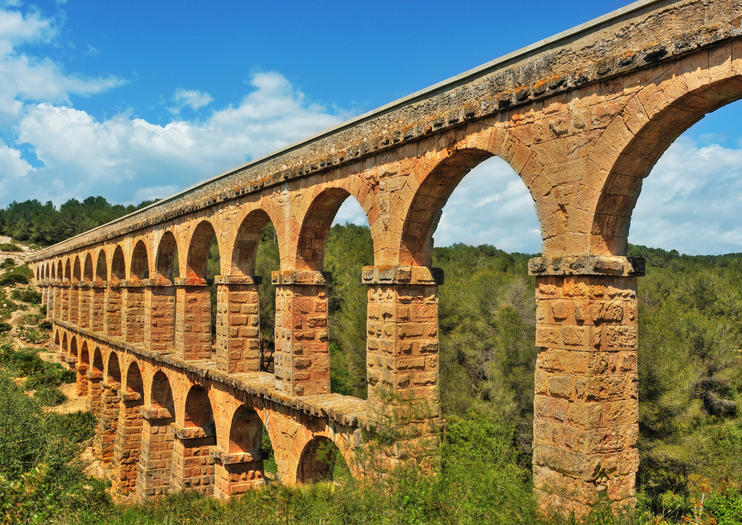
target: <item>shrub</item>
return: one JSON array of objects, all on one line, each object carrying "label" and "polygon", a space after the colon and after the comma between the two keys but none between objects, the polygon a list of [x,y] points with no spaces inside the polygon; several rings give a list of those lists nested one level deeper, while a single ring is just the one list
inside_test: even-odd
[{"label": "shrub", "polygon": [[11,258],[6,258],[1,262],[0,263],[0,269],[7,269],[12,268],[16,265],[15,264],[14,260]]},{"label": "shrub", "polygon": [[13,284],[28,284],[33,277],[33,273],[27,265],[23,265],[8,270],[0,276],[0,286],[3,286]]},{"label": "shrub", "polygon": [[0,333],[4,333],[9,332],[12,328],[12,327],[9,323],[5,322],[0,322]]},{"label": "shrub", "polygon": [[44,334],[40,333],[37,329],[32,327],[22,326],[19,330],[19,338],[24,341],[33,344],[42,344],[47,338]]},{"label": "shrub", "polygon": [[18,289],[14,289],[11,294],[11,299],[17,300],[28,303],[35,304],[41,304],[41,294],[37,291],[31,288],[20,288]]},{"label": "shrub", "polygon": [[8,242],[4,243],[0,243],[0,251],[5,252],[19,252],[23,251],[21,247],[11,242]]},{"label": "shrub", "polygon": [[56,406],[66,401],[67,397],[56,387],[45,387],[35,392],[34,399],[43,406]]}]

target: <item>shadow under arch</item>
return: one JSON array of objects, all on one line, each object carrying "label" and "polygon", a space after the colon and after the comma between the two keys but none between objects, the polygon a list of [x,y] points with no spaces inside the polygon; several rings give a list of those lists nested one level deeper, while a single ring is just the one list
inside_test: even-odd
[{"label": "shadow under arch", "polygon": [[173,489],[193,489],[205,495],[212,495],[214,490],[214,477],[215,471],[214,464],[210,457],[210,449],[217,444],[216,435],[216,426],[212,406],[206,390],[201,385],[194,385],[189,390],[185,400],[184,415],[184,426],[175,443],[174,456]]},{"label": "shadow under arch", "polygon": [[174,235],[171,231],[166,231],[163,235],[158,245],[155,263],[156,278],[161,279],[171,280],[179,276],[178,267],[178,253],[179,253],[177,241]]},{"label": "shadow under arch", "polygon": [[87,396],[89,387],[88,374],[87,375],[90,359],[87,341],[83,341],[81,346],[79,363],[77,366],[76,382],[77,380],[77,394],[80,396]]},{"label": "shadow under arch", "polygon": [[261,486],[265,483],[264,472],[264,460],[269,458],[269,450],[263,450],[263,436],[266,430],[258,413],[252,408],[243,404],[238,407],[234,414],[230,423],[228,447],[226,451],[231,460],[223,463],[229,479],[238,481],[230,481],[230,486],[226,489],[230,495],[242,493],[247,490]]},{"label": "shadow under arch", "polygon": [[324,481],[332,481],[350,478],[350,470],[342,453],[333,440],[325,436],[316,436],[305,444],[298,462],[296,479],[298,483],[312,483]]},{"label": "shadow under arch", "polygon": [[[213,241],[216,241],[217,251],[220,252],[220,248],[215,229],[209,221],[203,220],[196,227],[192,235],[188,246],[186,276],[187,279],[205,283],[207,276],[207,266],[210,247]],[[217,272],[221,274],[221,269]]]},{"label": "shadow under arch", "polygon": [[633,137],[621,150],[604,183],[595,209],[590,237],[590,252],[595,255],[626,255],[628,247],[628,238],[631,216],[640,193],[643,180],[668,148],[682,133],[709,113],[742,98],[742,76],[738,75],[711,83],[687,92],[673,100],[637,130]]},{"label": "shadow under arch", "polygon": [[83,268],[83,281],[90,282],[94,280],[92,257],[90,253],[85,254],[85,260]]},{"label": "shadow under arch", "polygon": [[94,281],[99,282],[104,282],[109,280],[108,271],[107,273],[106,256],[105,252],[101,247],[97,252],[95,259],[95,264]]},{"label": "shadow under arch", "polygon": [[140,239],[136,244],[132,253],[130,268],[130,278],[133,280],[141,280],[149,278],[149,261],[148,252],[145,243]]}]

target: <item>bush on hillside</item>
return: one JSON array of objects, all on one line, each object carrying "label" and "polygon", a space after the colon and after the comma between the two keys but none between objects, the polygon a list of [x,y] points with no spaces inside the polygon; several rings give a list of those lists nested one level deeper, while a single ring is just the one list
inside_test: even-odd
[{"label": "bush on hillside", "polygon": [[7,243],[0,243],[0,252],[21,252],[22,250],[23,249],[19,246],[15,244],[10,242],[5,242]]},{"label": "bush on hillside", "polygon": [[31,288],[16,288],[11,293],[11,298],[17,300],[28,303],[33,304],[41,304],[41,293]]},{"label": "bush on hillside", "polygon": [[1,275],[0,276],[0,286],[5,286],[13,284],[28,284],[33,277],[33,273],[27,265],[23,265],[8,270]]}]

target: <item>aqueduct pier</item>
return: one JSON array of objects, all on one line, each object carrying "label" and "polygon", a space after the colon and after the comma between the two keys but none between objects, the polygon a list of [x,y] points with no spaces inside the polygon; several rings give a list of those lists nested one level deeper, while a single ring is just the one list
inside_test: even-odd
[{"label": "aqueduct pier", "polygon": [[[421,423],[439,420],[437,291],[442,275],[431,266],[433,220],[465,173],[490,156],[499,156],[512,166],[532,195],[542,234],[542,256],[532,259],[529,270],[536,276],[537,315],[533,463],[534,489],[541,506],[583,512],[603,497],[616,507],[633,504],[638,463],[637,335],[637,281],[644,264],[626,257],[629,222],[643,179],[673,140],[704,115],[742,96],[742,0],[644,0],[443,82],[110,223],[33,254],[30,261],[53,323],[54,342],[78,373],[79,388],[104,421],[98,441],[101,455],[114,466],[116,490],[146,496],[185,486],[226,497],[263,482],[258,430],[264,423],[273,444],[280,479],[291,484],[323,476],[316,454],[320,441],[333,441],[356,476],[365,474],[357,459],[365,427],[387,391],[418,405]],[[339,395],[330,391],[326,281],[322,271],[326,236],[338,207],[348,196],[356,199],[366,213],[373,240],[374,266],[357,269],[367,287],[367,401]],[[275,226],[280,252],[280,270],[269,276],[275,284],[275,372],[261,372],[257,336],[258,297],[254,258],[262,230],[269,221]],[[209,294],[205,284],[207,249],[214,236],[220,251],[216,339],[212,349]],[[173,259],[182,271],[173,277]]]}]

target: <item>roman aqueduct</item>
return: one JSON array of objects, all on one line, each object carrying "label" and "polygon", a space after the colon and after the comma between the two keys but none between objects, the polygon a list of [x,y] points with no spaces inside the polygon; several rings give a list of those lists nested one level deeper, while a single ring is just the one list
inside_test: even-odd
[{"label": "roman aqueduct", "polygon": [[[53,324],[53,343],[78,376],[78,390],[102,421],[96,448],[115,471],[114,490],[144,497],[186,486],[224,498],[264,483],[259,434],[264,424],[272,441],[280,481],[297,484],[326,476],[316,454],[322,442],[334,442],[355,476],[365,475],[357,454],[388,392],[418,407],[417,423],[439,423],[437,291],[443,275],[431,266],[433,221],[465,173],[490,156],[500,156],[517,172],[533,198],[542,233],[542,256],[532,259],[529,267],[536,280],[538,358],[535,373],[533,472],[536,496],[543,506],[583,512],[603,496],[617,506],[633,504],[638,463],[637,332],[637,277],[643,273],[643,262],[626,257],[629,222],[644,177],[675,138],[709,112],[742,97],[742,0],[644,0],[426,89],[110,223],[33,254],[29,259]],[[368,288],[366,348],[368,400],[356,399],[330,392],[326,276],[323,272],[324,243],[336,212],[346,197],[356,199],[367,215],[373,240],[375,266],[358,268],[358,276]],[[280,251],[280,270],[267,277],[276,283],[274,372],[261,371],[257,328],[259,309],[255,260],[257,243],[267,222],[274,224]],[[209,290],[205,284],[207,250],[216,237],[220,255],[215,343],[211,335]]]}]

